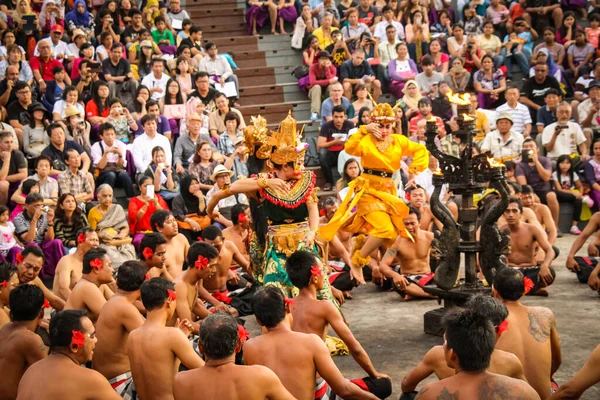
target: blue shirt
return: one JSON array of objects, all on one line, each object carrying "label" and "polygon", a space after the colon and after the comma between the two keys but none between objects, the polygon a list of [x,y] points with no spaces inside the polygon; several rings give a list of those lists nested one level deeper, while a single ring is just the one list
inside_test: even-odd
[{"label": "blue shirt", "polygon": [[[321,111],[321,115],[322,117],[320,126],[322,126],[327,122],[325,118],[326,117],[332,116],[333,109],[335,106],[332,101],[331,98],[327,98],[322,104]],[[346,109],[347,111],[350,106],[351,104],[350,102],[347,98],[343,97],[342,98],[342,103]]]}]

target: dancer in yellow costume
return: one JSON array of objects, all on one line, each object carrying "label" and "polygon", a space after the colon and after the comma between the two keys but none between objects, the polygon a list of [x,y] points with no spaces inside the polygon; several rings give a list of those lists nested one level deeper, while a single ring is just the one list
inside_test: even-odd
[{"label": "dancer in yellow costume", "polygon": [[327,225],[319,228],[319,237],[326,241],[331,241],[339,229],[354,233],[368,234],[368,240],[362,234],[356,239],[352,257],[352,268],[355,278],[362,281],[362,267],[369,264],[371,253],[382,245],[391,246],[398,236],[410,237],[403,224],[403,219],[408,213],[408,206],[397,195],[392,175],[400,168],[402,156],[412,156],[413,160],[409,169],[409,173],[419,173],[428,167],[429,153],[425,146],[409,140],[406,136],[393,134],[393,124],[395,120],[395,112],[388,103],[377,105],[371,114],[372,124],[361,126],[357,133],[351,136],[345,146],[345,150],[348,154],[360,157],[363,173],[349,184],[349,191],[336,213]]}]

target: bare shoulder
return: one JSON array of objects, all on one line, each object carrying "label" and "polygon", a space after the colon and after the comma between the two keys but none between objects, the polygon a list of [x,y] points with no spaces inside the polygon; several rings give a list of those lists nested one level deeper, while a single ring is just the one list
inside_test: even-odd
[{"label": "bare shoulder", "polygon": [[423,358],[423,361],[428,364],[434,364],[442,360],[445,362],[445,358],[443,348],[443,347],[439,345],[433,347],[427,352]]},{"label": "bare shoulder", "polygon": [[551,310],[545,307],[528,307],[527,311],[529,322],[529,326],[528,330],[532,337],[539,343],[545,343],[550,337],[552,327],[555,325],[555,321],[554,316]]},{"label": "bare shoulder", "polygon": [[[458,393],[456,393],[456,397],[453,397],[443,385],[442,381],[438,381],[427,384],[422,387],[415,398],[415,400],[459,400]],[[447,397],[440,397],[445,396]]]},{"label": "bare shoulder", "polygon": [[480,383],[479,392],[479,400],[488,399],[519,400],[537,400],[541,398],[529,384],[523,381],[505,376],[494,374],[487,374],[486,378]]},{"label": "bare shoulder", "polygon": [[435,236],[433,232],[427,231],[425,231],[421,230],[421,231],[428,240],[433,240]]}]

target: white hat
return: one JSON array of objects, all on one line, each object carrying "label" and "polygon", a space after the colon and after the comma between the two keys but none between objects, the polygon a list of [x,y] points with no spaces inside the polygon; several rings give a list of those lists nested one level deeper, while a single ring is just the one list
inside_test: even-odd
[{"label": "white hat", "polygon": [[217,165],[214,170],[213,174],[209,177],[213,181],[215,181],[216,177],[217,176],[221,174],[228,173],[231,178],[234,174],[234,172],[228,169],[222,165]]}]

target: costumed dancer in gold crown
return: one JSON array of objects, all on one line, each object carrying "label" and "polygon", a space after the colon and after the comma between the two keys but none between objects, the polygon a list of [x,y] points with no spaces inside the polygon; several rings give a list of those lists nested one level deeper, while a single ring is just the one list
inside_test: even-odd
[{"label": "costumed dancer in gold crown", "polygon": [[[261,284],[279,286],[289,298],[297,295],[297,290],[289,280],[285,267],[286,258],[297,250],[302,249],[318,253],[318,248],[315,241],[319,220],[316,178],[313,172],[302,170],[307,144],[302,142],[296,128],[296,120],[292,118],[291,113],[282,121],[278,131],[268,133],[265,120],[261,117],[252,117],[253,124],[244,130],[246,144],[250,153],[248,165],[252,178],[235,181],[227,190],[219,192],[212,197],[208,205],[209,216],[220,199],[238,193],[247,193],[250,201],[253,223],[253,232],[249,249],[255,279]],[[318,294],[319,299],[333,299],[332,291],[326,278],[325,286]]]},{"label": "costumed dancer in gold crown", "polygon": [[[371,115],[372,124],[361,126],[357,133],[349,137],[344,149],[348,154],[360,157],[363,173],[349,184],[349,191],[339,208],[328,224],[319,229],[319,237],[326,241],[331,241],[338,230],[362,234],[356,238],[352,255],[352,270],[355,278],[362,279],[362,268],[370,263],[370,254],[382,245],[388,247],[392,245],[398,236],[410,237],[403,224],[403,219],[408,213],[408,206],[398,197],[392,176],[400,167],[402,156],[412,156],[413,160],[408,172],[419,173],[428,167],[428,151],[425,146],[409,140],[406,136],[393,134],[393,124],[395,120],[395,110],[387,103],[377,104]],[[365,242],[365,233],[368,237]]]}]

